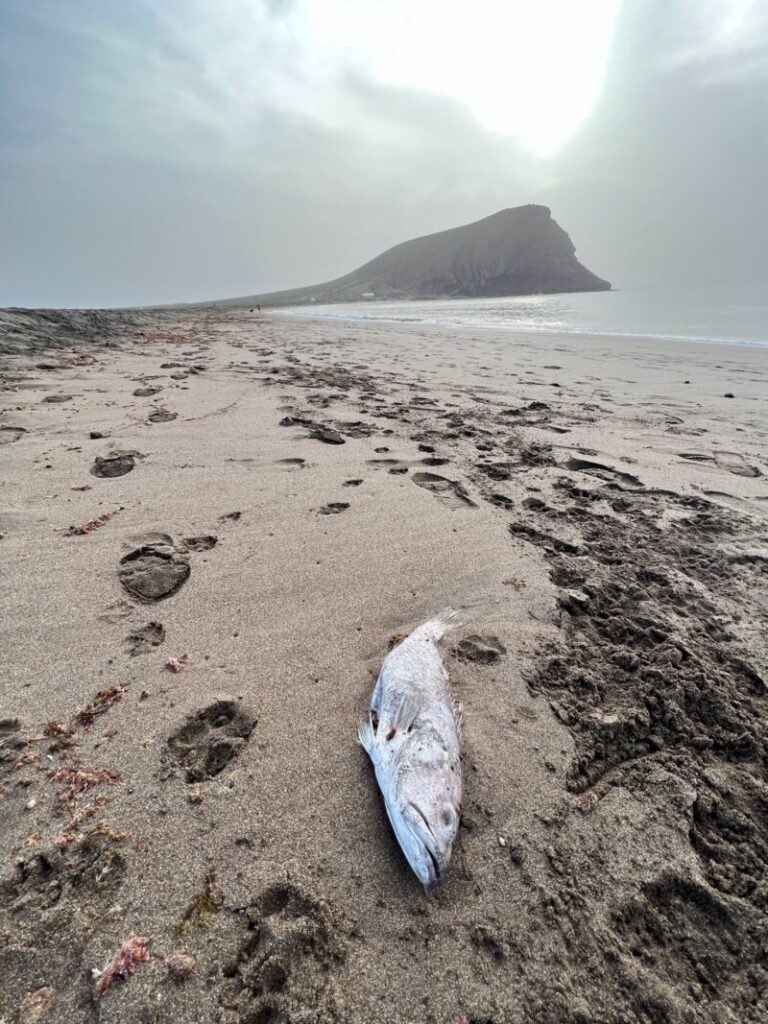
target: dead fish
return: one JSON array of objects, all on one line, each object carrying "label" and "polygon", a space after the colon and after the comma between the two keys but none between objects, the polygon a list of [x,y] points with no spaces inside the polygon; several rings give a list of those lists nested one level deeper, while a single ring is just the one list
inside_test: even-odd
[{"label": "dead fish", "polygon": [[448,677],[436,643],[459,620],[455,612],[446,610],[416,629],[392,650],[384,660],[372,696],[368,719],[359,726],[359,740],[372,762],[391,825],[409,865],[426,888],[434,887],[446,874],[459,824],[462,783],[460,756],[461,705],[451,700]]}]

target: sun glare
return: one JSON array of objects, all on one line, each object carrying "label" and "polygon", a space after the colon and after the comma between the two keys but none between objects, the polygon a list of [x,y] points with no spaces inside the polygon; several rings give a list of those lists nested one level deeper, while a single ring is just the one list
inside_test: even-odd
[{"label": "sun glare", "polygon": [[484,128],[513,135],[540,155],[550,154],[579,127],[594,106],[602,84],[620,0],[476,0],[469,4],[464,0],[301,0],[293,9],[293,22],[307,45],[321,56],[342,62],[350,71],[362,71],[383,84],[425,90],[464,103]]}]

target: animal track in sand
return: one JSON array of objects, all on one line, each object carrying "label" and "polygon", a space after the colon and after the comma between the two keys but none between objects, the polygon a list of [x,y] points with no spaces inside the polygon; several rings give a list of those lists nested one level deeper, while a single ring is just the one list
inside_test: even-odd
[{"label": "animal track in sand", "polygon": [[124,639],[131,656],[136,656],[147,652],[163,643],[165,639],[165,630],[162,624],[158,622],[151,622],[133,631]]},{"label": "animal track in sand", "polygon": [[279,883],[265,890],[257,900],[245,910],[245,933],[234,957],[223,966],[224,979],[219,997],[220,1004],[225,1010],[234,1011],[236,1020],[256,1024],[307,1024],[311,1021],[337,1019],[330,985],[331,969],[344,960],[344,952],[333,915],[328,905],[291,883]]},{"label": "animal track in sand", "polygon": [[477,508],[476,504],[471,500],[462,486],[457,482],[429,472],[418,472],[413,474],[412,479],[414,483],[423,488],[432,492],[438,499],[453,509],[466,508]]},{"label": "animal track in sand", "polygon": [[160,534],[154,539],[126,554],[120,561],[118,572],[119,581],[128,593],[144,602],[152,602],[162,600],[176,593],[188,578],[191,570],[188,559],[175,548],[170,537]]},{"label": "animal track in sand", "polygon": [[231,699],[221,698],[198,711],[188,715],[183,724],[170,735],[167,744],[167,759],[171,765],[182,770],[187,784],[206,781],[216,776],[241,753],[256,724],[256,718],[236,701]]},{"label": "animal track in sand", "polygon": [[452,652],[459,660],[477,663],[485,665],[494,663],[502,656],[506,654],[506,649],[498,638],[491,635],[485,636],[474,634],[461,639],[455,646]]}]

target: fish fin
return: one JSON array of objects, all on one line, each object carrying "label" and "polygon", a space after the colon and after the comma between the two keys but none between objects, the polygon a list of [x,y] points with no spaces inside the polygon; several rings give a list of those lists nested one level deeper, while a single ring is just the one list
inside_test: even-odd
[{"label": "fish fin", "polygon": [[396,712],[387,723],[388,728],[387,733],[393,735],[397,732],[407,732],[414,723],[418,714],[419,708],[418,702],[409,696],[404,696]]},{"label": "fish fin", "polygon": [[463,721],[463,706],[460,700],[452,700],[452,706],[458,739],[460,742],[462,733]]},{"label": "fish fin", "polygon": [[358,742],[373,761],[374,734],[370,716],[358,726]]}]

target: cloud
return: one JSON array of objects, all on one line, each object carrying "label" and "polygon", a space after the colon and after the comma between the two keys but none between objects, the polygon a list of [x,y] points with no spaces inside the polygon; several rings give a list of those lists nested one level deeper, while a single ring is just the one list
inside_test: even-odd
[{"label": "cloud", "polygon": [[[493,131],[494,113],[483,119],[483,98],[504,56],[519,70],[526,26],[511,39],[512,14],[532,8],[509,0],[474,4],[471,22],[441,4],[455,39],[408,13],[438,11],[436,3],[406,4],[397,0],[262,0],[136,0],[128,6],[113,0],[40,0],[0,13],[0,86],[8,100],[0,110],[0,303],[109,304],[221,297],[330,279],[405,238],[479,218],[505,206],[546,201],[572,235],[586,264],[621,285],[752,277],[765,272],[767,63],[768,35],[763,4],[732,0],[630,0],[602,5],[606,68],[600,65],[575,107],[535,89],[495,95],[496,112],[514,100],[513,131]],[[554,110],[548,129],[574,131],[588,93],[595,109],[584,125],[547,157],[536,153],[529,125]],[[489,38],[488,76],[475,93],[461,74],[439,78],[463,52],[464,59]],[[557,27],[533,23],[541,52],[556,44]],[[568,3],[588,32],[583,2]],[[397,36],[408,36],[408,50],[391,51]],[[428,74],[418,68],[437,54]]]}]

